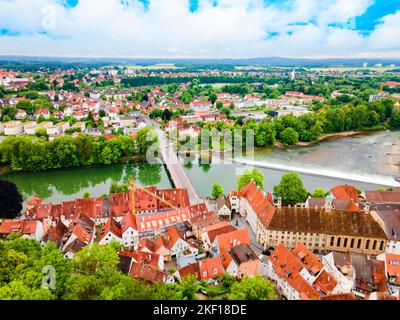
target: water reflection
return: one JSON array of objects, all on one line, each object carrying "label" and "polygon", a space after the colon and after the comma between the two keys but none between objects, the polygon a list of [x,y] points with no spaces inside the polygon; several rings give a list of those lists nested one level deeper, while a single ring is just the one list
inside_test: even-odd
[{"label": "water reflection", "polygon": [[30,197],[36,195],[46,200],[46,202],[57,202],[70,200],[81,197],[86,191],[90,192],[92,196],[96,197],[109,193],[109,189],[112,182],[127,183],[129,180],[129,176],[133,176],[136,182],[143,186],[155,185],[161,188],[170,188],[171,186],[164,167],[160,164],[140,164],[136,165],[117,166],[103,167],[94,167],[51,171],[35,173],[15,173],[2,176],[1,179],[8,180],[15,183],[25,199]]}]

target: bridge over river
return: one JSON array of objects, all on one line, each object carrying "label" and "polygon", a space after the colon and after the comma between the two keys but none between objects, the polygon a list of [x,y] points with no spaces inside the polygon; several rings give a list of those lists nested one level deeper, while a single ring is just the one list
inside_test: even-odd
[{"label": "bridge over river", "polygon": [[176,188],[181,189],[181,188],[189,190],[188,191],[190,202],[193,205],[205,202],[201,195],[199,195],[188,176],[182,164],[181,160],[178,156],[176,151],[167,138],[165,133],[160,129],[158,124],[146,117],[144,119],[147,124],[153,127],[154,130],[158,136],[162,158],[169,172],[174,184]]}]

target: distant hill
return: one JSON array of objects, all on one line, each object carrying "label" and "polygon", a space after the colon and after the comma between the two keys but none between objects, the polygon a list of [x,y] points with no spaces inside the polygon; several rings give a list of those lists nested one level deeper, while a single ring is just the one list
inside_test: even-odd
[{"label": "distant hill", "polygon": [[140,58],[135,59],[127,58],[84,58],[76,57],[72,58],[60,57],[41,57],[19,56],[0,56],[0,66],[8,63],[25,64],[33,64],[42,63],[46,64],[57,63],[64,65],[144,65],[167,64],[173,64],[184,67],[201,66],[266,66],[289,67],[330,67],[334,66],[355,67],[359,67],[366,62],[370,67],[381,62],[385,67],[391,64],[400,65],[400,58],[396,59],[345,59],[341,58],[321,59],[284,58],[280,57],[265,57],[237,59],[186,59],[182,58],[172,59],[164,58],[166,59]]}]

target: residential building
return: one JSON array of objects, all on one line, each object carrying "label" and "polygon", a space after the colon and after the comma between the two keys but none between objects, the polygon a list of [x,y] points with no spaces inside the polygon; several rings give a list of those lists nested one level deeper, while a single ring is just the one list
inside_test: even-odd
[{"label": "residential building", "polygon": [[97,241],[100,245],[106,245],[112,243],[110,242],[115,242],[123,244],[124,242],[122,238],[122,231],[121,224],[112,217],[109,217],[107,221],[103,227],[102,228],[100,236]]},{"label": "residential building", "polygon": [[174,277],[170,274],[166,272],[159,270],[158,268],[148,264],[143,263],[139,263],[133,262],[130,268],[130,274],[134,279],[139,280],[143,280],[150,283],[162,283],[166,284],[175,282]]},{"label": "residential building", "polygon": [[383,253],[377,257],[377,260],[384,261],[385,263],[385,272],[388,283],[388,289],[391,296],[400,297],[400,255],[387,253]]},{"label": "residential building", "polygon": [[219,256],[222,249],[228,250],[237,246],[241,244],[250,244],[250,239],[249,232],[247,228],[243,228],[237,230],[217,235],[212,243],[211,251],[214,256]]},{"label": "residential building", "polygon": [[41,241],[44,235],[44,226],[42,222],[36,220],[32,221],[16,220],[5,220],[0,226],[0,239],[6,239],[8,235],[13,234],[20,234],[23,238],[34,239],[38,241]]},{"label": "residential building", "polygon": [[217,236],[223,234],[232,232],[237,230],[237,228],[229,224],[224,221],[219,221],[221,222],[216,223],[205,228],[204,229],[203,233],[200,239],[202,240],[204,249],[208,251],[209,250],[210,250],[214,241]]},{"label": "residential building", "polygon": [[217,199],[216,203],[219,217],[222,219],[226,220],[230,220],[231,218],[231,204],[229,200],[229,199],[222,195]]},{"label": "residential building", "polygon": [[220,258],[225,270],[229,275],[241,278],[244,276],[252,277],[261,274],[261,262],[257,255],[251,248],[248,244],[243,243],[229,250],[222,249],[221,252]]},{"label": "residential building", "polygon": [[374,219],[381,227],[384,231],[387,238],[387,241],[385,251],[387,253],[393,254],[400,255],[400,203],[395,204],[393,203],[381,203],[383,204],[370,205],[370,214]]},{"label": "residential building", "polygon": [[206,281],[211,283],[214,282],[225,273],[223,266],[219,258],[208,258],[186,266],[177,270],[173,275],[181,282],[183,278],[191,275],[195,276],[198,281]]}]

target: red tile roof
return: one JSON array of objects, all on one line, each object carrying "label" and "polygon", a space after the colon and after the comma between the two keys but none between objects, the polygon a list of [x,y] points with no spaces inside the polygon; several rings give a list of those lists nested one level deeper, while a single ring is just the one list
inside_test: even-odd
[{"label": "red tile roof", "polygon": [[200,266],[199,262],[195,262],[197,263],[190,264],[180,269],[179,270],[179,274],[181,279],[191,275],[194,275],[198,281],[202,280],[200,274]]},{"label": "red tile roof", "polygon": [[168,278],[169,274],[165,272],[163,272],[152,266],[147,264],[133,263],[132,264],[130,272],[131,276],[135,279],[139,279],[147,281],[153,283],[159,282],[160,283],[166,283],[166,282]]},{"label": "red tile roof", "polygon": [[155,245],[154,241],[151,240],[147,238],[145,238],[141,240],[139,244],[139,250],[143,250],[146,249],[151,252],[155,252]]},{"label": "red tile roof", "polygon": [[300,272],[304,267],[303,263],[291,252],[281,243],[271,255],[270,258],[271,263],[273,263],[275,267],[275,271],[279,277],[286,280],[299,294],[302,299],[319,299],[319,295],[317,291],[300,275]]},{"label": "red tile roof", "polygon": [[173,226],[171,226],[166,232],[165,234],[167,246],[170,250],[180,239],[186,241],[183,236],[182,232]]},{"label": "red tile roof", "polygon": [[100,241],[110,232],[114,235],[119,238],[122,238],[122,235],[121,224],[113,218],[111,217],[110,217],[105,224],[102,229],[100,237],[99,237],[98,241]]},{"label": "red tile roof", "polygon": [[328,273],[327,271],[323,270],[318,276],[314,282],[313,283],[314,286],[321,292],[325,294],[328,294],[332,292],[338,284],[338,283],[333,276]]},{"label": "red tile roof", "polygon": [[224,225],[218,228],[213,229],[207,232],[210,242],[211,243],[213,243],[215,239],[218,235],[229,233],[237,230],[237,228],[231,225],[227,224]]},{"label": "red tile roof", "polygon": [[359,200],[358,192],[356,188],[352,186],[348,185],[340,185],[335,187],[330,190],[335,197],[336,199],[343,200],[351,200],[357,203]]},{"label": "red tile roof", "polygon": [[370,202],[383,203],[400,203],[400,192],[399,190],[396,190],[392,191],[366,191],[365,193],[366,197],[366,201]]},{"label": "red tile roof", "polygon": [[212,279],[222,276],[225,272],[220,259],[218,258],[211,258],[200,261],[199,264],[200,274],[201,280],[205,280]]},{"label": "red tile roof", "polygon": [[132,229],[137,230],[137,217],[130,213],[127,213],[123,218],[120,223],[121,225],[121,230],[123,234],[128,228],[129,230],[130,226]]},{"label": "red tile roof", "polygon": [[135,251],[131,253],[135,263],[144,264],[150,265],[155,268],[159,269],[159,268],[158,264],[160,259],[160,255],[153,253],[149,253],[141,251]]},{"label": "red tile roof", "polygon": [[27,201],[28,206],[32,206],[39,205],[43,203],[43,199],[35,196],[31,198]]},{"label": "red tile roof", "polygon": [[221,250],[221,248],[230,249],[238,245],[243,243],[248,244],[250,244],[250,239],[248,230],[245,228],[237,230],[223,234],[221,234],[216,236],[216,240],[218,244],[219,250]]},{"label": "red tile roof", "polygon": [[11,233],[16,233],[24,235],[34,235],[36,232],[39,221],[32,221],[10,220],[5,220],[0,226],[0,235],[7,235]]},{"label": "red tile roof", "polygon": [[342,294],[334,294],[321,297],[321,300],[358,300],[358,298],[354,295],[356,294],[350,293],[344,293]]},{"label": "red tile roof", "polygon": [[268,200],[258,188],[254,182],[251,182],[243,188],[240,193],[242,197],[246,198],[249,203],[263,224],[264,224],[267,228],[274,214],[275,210],[274,206]]},{"label": "red tile roof", "polygon": [[298,257],[303,263],[310,272],[315,275],[317,274],[322,270],[324,266],[322,262],[318,256],[314,254],[302,243],[301,243],[292,251],[294,255]]}]

